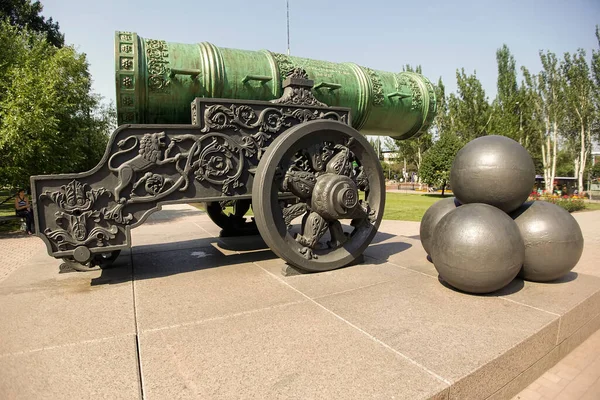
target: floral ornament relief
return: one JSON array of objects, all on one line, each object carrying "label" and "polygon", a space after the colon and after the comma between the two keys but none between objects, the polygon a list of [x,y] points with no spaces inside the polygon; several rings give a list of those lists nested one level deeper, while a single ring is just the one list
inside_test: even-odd
[{"label": "floral ornament relief", "polygon": [[385,97],[384,99],[383,86],[381,80],[377,74],[373,69],[367,68],[365,66],[365,70],[366,70],[371,80],[373,89],[373,104],[376,106],[380,106],[384,103]]},{"label": "floral ornament relief", "polygon": [[168,68],[169,58],[167,42],[163,40],[148,39],[146,42],[146,51],[148,75],[148,86],[150,91],[161,93],[169,93],[170,79],[169,80],[170,68]]},{"label": "floral ornament relief", "polygon": [[59,250],[66,250],[68,246],[87,245],[93,242],[98,248],[107,245],[109,240],[114,239],[119,229],[114,225],[104,227],[97,225],[88,232],[87,223],[90,219],[97,224],[101,222],[105,209],[97,210],[93,209],[95,201],[104,194],[111,198],[111,193],[104,188],[92,189],[88,185],[73,179],[71,182],[63,186],[57,191],[52,192],[48,191],[43,192],[39,197],[42,201],[48,199],[55,203],[59,209],[55,214],[55,221],[60,228],[53,230],[47,227],[43,233],[55,243]]}]

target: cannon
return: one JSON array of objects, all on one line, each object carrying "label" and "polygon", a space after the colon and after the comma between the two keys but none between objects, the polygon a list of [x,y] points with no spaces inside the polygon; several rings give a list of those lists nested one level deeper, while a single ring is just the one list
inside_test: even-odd
[{"label": "cannon", "polygon": [[[116,32],[115,50],[118,127],[110,136],[104,156],[97,166],[88,172],[31,177],[32,201],[37,234],[45,242],[49,254],[79,271],[109,267],[122,249],[130,247],[130,232],[164,204],[205,202],[208,216],[223,229],[221,235],[260,234],[272,251],[291,265],[306,271],[326,271],[346,266],[359,258],[375,236],[382,218],[385,201],[384,177],[377,155],[363,134],[384,135],[399,139],[414,138],[427,130],[436,114],[436,98],[433,86],[425,77],[412,72],[388,73],[349,63],[336,64],[263,51],[248,51],[215,47],[211,43],[183,44],[143,38],[132,32]],[[233,213],[225,214],[224,205],[233,205]],[[244,216],[251,207],[255,217],[249,219]]]}]

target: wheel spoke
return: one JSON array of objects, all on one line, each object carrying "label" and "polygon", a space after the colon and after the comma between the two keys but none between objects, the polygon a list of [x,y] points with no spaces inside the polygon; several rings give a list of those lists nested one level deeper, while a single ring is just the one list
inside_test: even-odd
[{"label": "wheel spoke", "polygon": [[[328,228],[328,223],[319,214],[315,212],[311,212],[306,219],[303,225],[303,228],[301,232],[295,239],[304,247],[310,248],[314,250],[317,246],[321,237],[324,235]],[[304,253],[305,258],[307,253]]]},{"label": "wheel spoke", "polygon": [[329,248],[336,248],[341,246],[345,244],[349,238],[349,234],[345,233],[341,224],[338,220],[336,220],[329,223],[329,230],[331,239],[328,243]]}]

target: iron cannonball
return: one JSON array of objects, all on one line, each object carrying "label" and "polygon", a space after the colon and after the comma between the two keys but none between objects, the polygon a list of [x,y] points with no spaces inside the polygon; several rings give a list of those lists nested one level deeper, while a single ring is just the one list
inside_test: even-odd
[{"label": "iron cannonball", "polygon": [[465,292],[476,293],[488,293],[501,289],[513,280],[521,269],[525,255],[525,247],[517,226],[510,216],[498,209],[489,205],[478,203],[473,204],[464,204],[445,215],[439,222],[433,234],[431,250],[431,257],[435,267],[443,280],[452,286]]},{"label": "iron cannonball", "polygon": [[517,210],[511,214],[520,232],[525,244],[525,257],[524,264],[519,276],[526,280],[544,282],[555,280],[567,274],[578,262],[582,254],[584,241],[581,229],[574,217],[565,210],[554,204],[543,201],[535,201],[526,203]]},{"label": "iron cannonball", "polygon": [[420,224],[420,239],[423,247],[428,254],[430,254],[431,248],[431,242],[434,230],[439,221],[449,212],[453,210],[461,204],[454,198],[447,198],[438,201],[428,208],[424,215]]},{"label": "iron cannonball", "polygon": [[503,136],[491,135],[475,139],[465,145],[457,154],[451,167],[450,180],[452,191],[461,204],[476,203],[485,203],[496,207],[508,213],[514,211],[526,201],[535,183],[535,169],[533,161],[527,150],[514,140]]}]

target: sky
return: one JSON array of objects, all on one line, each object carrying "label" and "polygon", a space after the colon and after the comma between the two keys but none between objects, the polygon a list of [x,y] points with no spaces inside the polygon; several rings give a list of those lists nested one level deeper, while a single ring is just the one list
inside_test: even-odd
[{"label": "sky", "polygon": [[[600,0],[457,0],[453,1],[351,0],[289,0],[290,14],[290,55],[334,62],[352,62],[374,69],[398,73],[404,64],[422,65],[423,74],[436,83],[440,76],[449,92],[456,91],[456,70],[462,68],[468,73],[476,72],[490,100],[495,97],[497,72],[495,52],[506,43],[520,66],[525,66],[534,73],[540,71],[539,50],[550,50],[560,55],[583,48],[589,56],[599,46],[594,33],[596,24],[600,24]],[[133,31],[143,37],[182,43],[209,42],[217,46],[249,50],[267,49],[285,54],[287,47],[286,20],[286,0],[225,1],[189,0],[40,0],[44,7],[43,15],[58,22],[68,44],[87,55],[93,80],[93,89],[108,101],[115,101],[114,31]]]}]

